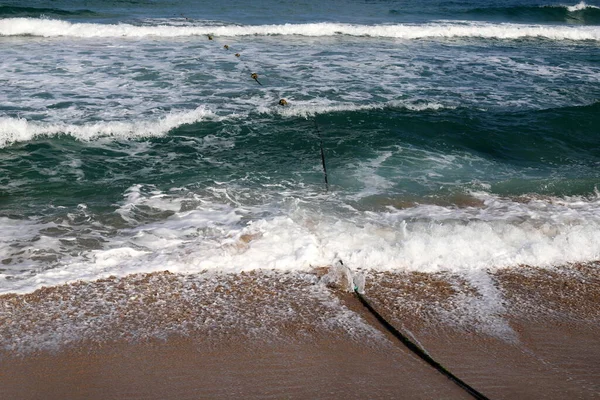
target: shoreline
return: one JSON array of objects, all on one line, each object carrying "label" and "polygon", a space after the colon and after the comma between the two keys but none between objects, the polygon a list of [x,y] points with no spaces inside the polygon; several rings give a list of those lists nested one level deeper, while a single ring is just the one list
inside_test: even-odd
[{"label": "shoreline", "polygon": [[[161,272],[44,288],[27,295],[0,295],[0,397],[13,399],[178,398],[229,398],[243,395],[250,398],[347,397],[348,393],[369,398],[470,398],[456,386],[421,361],[379,327],[354,296],[344,291],[334,269],[323,269],[312,274],[263,271],[239,274],[190,276]],[[497,292],[485,294],[477,283],[446,274],[369,272],[366,280],[365,295],[387,320],[411,337],[442,365],[490,398],[600,398],[600,339],[596,333],[600,325],[600,281],[599,262],[548,269],[525,267],[500,270],[487,274]]]}]

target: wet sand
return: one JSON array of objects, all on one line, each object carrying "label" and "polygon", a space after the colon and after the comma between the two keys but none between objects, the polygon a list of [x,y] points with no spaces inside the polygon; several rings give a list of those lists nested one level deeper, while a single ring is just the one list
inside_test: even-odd
[{"label": "wet sand", "polygon": [[[323,269],[312,274],[261,272],[232,275],[179,275],[167,273],[146,274],[47,288],[25,295],[0,295],[0,399],[180,399],[249,397],[254,398],[362,398],[453,399],[470,398],[466,393],[405,349],[370,316],[354,296],[343,291],[343,283],[330,278],[336,275]],[[365,293],[370,302],[395,326],[408,333],[440,363],[491,399],[527,399],[600,398],[600,350],[598,297],[600,293],[599,264],[589,264],[548,270],[524,267],[489,272],[476,279],[440,274],[396,273],[367,273]]]},{"label": "wet sand", "polygon": [[524,266],[496,271],[487,275],[498,292],[486,296],[500,295],[501,303],[493,307],[486,306],[485,295],[459,277],[424,274],[373,274],[368,281],[367,292],[371,292],[371,303],[393,324],[412,334],[431,356],[462,379],[494,399],[531,399],[600,398],[600,309],[596,306],[600,299],[600,269],[598,264],[576,265],[548,270]]},{"label": "wet sand", "polygon": [[109,343],[103,348],[90,351],[80,346],[54,354],[44,353],[10,361],[9,365],[3,362],[0,394],[7,399],[125,399],[274,398],[397,398],[426,399],[437,398],[464,399],[468,397],[410,355],[394,348],[368,348],[355,342],[325,339],[299,343],[236,343],[228,341],[217,346],[207,344],[200,338],[172,338],[166,341],[143,343]]}]

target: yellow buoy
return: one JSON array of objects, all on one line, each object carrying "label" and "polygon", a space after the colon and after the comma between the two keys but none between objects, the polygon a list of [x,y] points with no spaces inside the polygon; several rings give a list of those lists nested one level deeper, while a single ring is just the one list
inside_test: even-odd
[{"label": "yellow buoy", "polygon": [[262,86],[262,84],[258,79],[258,74],[256,73],[252,73],[251,76],[251,78],[255,80],[258,84]]}]

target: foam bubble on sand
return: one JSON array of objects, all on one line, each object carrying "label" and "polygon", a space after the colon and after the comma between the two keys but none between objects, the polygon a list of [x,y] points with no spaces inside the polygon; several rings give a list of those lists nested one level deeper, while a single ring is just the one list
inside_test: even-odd
[{"label": "foam bubble on sand", "polygon": [[23,352],[46,349],[58,349],[66,344],[83,341],[95,343],[121,339],[145,340],[153,338],[164,338],[173,333],[181,335],[191,334],[209,341],[233,336],[247,340],[257,339],[272,342],[279,340],[307,339],[334,334],[338,337],[358,340],[362,343],[380,343],[385,339],[381,333],[367,324],[345,306],[311,274],[277,274],[266,272],[261,273],[218,275],[208,274],[186,275],[163,273],[130,275],[124,278],[112,277],[92,282],[82,282],[48,288],[23,296],[8,295],[0,298],[0,349]]}]

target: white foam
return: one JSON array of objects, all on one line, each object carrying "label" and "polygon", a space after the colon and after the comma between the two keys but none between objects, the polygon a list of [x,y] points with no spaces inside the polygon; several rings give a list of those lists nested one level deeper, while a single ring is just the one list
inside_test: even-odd
[{"label": "white foam", "polygon": [[392,182],[376,173],[377,169],[381,168],[385,161],[392,157],[393,153],[392,151],[383,151],[373,160],[358,163],[357,167],[354,169],[356,178],[363,184],[363,189],[353,197],[359,198],[381,193],[393,186]]},{"label": "white foam", "polygon": [[567,6],[567,10],[570,12],[574,12],[583,10],[588,8],[593,9],[598,9],[599,7],[594,6],[586,4],[584,1],[582,1],[577,4],[573,6]]},{"label": "white foam", "polygon": [[158,25],[152,26],[138,26],[127,24],[108,24],[74,23],[56,20],[25,18],[9,18],[1,20],[0,29],[0,36],[21,36],[26,35],[48,37],[78,37],[82,38],[103,37],[172,37],[212,35],[229,37],[238,36],[296,35],[317,37],[342,35],[407,39],[434,38],[452,38],[463,37],[497,39],[514,39],[533,37],[555,40],[600,40],[600,27],[590,26],[565,26],[513,24],[505,23],[497,24],[465,21],[453,22],[446,21],[422,24],[395,24],[365,25],[334,23],[286,24],[274,25],[235,25],[217,26],[211,25],[189,26]]},{"label": "white foam", "polygon": [[[47,137],[62,134],[71,136],[78,140],[89,141],[105,137],[120,139],[132,139],[163,136],[173,129],[183,125],[202,121],[210,118],[220,120],[246,118],[249,112],[228,114],[220,117],[202,105],[191,112],[172,112],[160,118],[153,120],[115,121],[107,121],[77,125],[71,124],[30,121],[24,118],[0,117],[0,148],[8,146],[14,143],[27,141],[40,137]],[[414,111],[453,109],[457,107],[436,102],[418,101],[394,101],[364,104],[340,103],[323,99],[318,99],[315,101],[294,101],[287,107],[274,106],[268,107],[259,104],[255,110],[261,113],[278,115],[288,118],[298,117],[309,118],[319,114],[355,111],[383,109],[390,107],[403,108]],[[218,145],[232,147],[232,143],[227,143],[222,139],[218,139]],[[210,135],[205,137],[205,141],[217,139]]]},{"label": "white foam", "polygon": [[[269,206],[248,207],[224,204],[204,198],[195,210],[177,210],[180,200],[175,193],[167,195],[155,190],[143,190],[135,185],[126,194],[122,208],[146,206],[175,212],[168,218],[120,230],[115,236],[106,237],[102,249],[87,250],[77,255],[64,255],[59,264],[50,269],[40,270],[36,275],[3,282],[0,292],[28,292],[45,285],[55,285],[76,280],[91,280],[112,275],[123,276],[131,273],[167,270],[174,272],[191,273],[203,271],[237,272],[258,269],[305,271],[313,266],[328,265],[339,258],[353,270],[410,270],[426,272],[450,271],[468,276],[493,268],[526,264],[542,267],[600,259],[600,199],[540,199],[522,203],[481,193],[475,195],[482,199],[485,206],[462,208],[422,205],[406,209],[389,209],[383,212],[349,210],[345,213],[324,212],[327,202],[316,209],[306,202],[295,202],[285,213]],[[14,226],[14,221],[4,221]]]},{"label": "white foam", "polygon": [[342,112],[362,111],[384,109],[389,107],[402,108],[413,111],[437,110],[446,109],[455,109],[457,106],[449,105],[445,105],[437,102],[393,101],[378,103],[363,104],[349,103],[339,103],[320,99],[320,103],[316,103],[312,101],[294,101],[290,97],[290,105],[285,107],[269,107],[259,106],[258,111],[264,113],[275,113],[285,117],[298,117],[309,118],[319,114],[324,114]]},{"label": "white foam", "polygon": [[[28,271],[27,276],[32,277],[42,265],[51,263],[59,255],[60,249],[60,244],[58,239],[44,234],[44,229],[55,229],[57,225],[52,222],[46,223],[38,221],[34,219],[20,220],[0,217],[0,260],[2,263],[2,269],[6,270],[8,275],[12,275],[13,265],[17,265],[16,270],[18,274],[24,271]],[[0,273],[0,278],[4,275]]]},{"label": "white foam", "polygon": [[132,139],[146,137],[154,137],[163,136],[176,127],[197,122],[214,115],[212,112],[201,106],[191,111],[173,112],[155,120],[123,121],[111,121],[77,125],[61,123],[52,123],[29,121],[23,118],[16,118],[6,117],[0,118],[0,148],[18,142],[28,141],[38,137],[53,136],[60,134],[69,135],[79,140],[87,141],[103,137],[112,137],[122,139]]},{"label": "white foam", "polygon": [[[221,116],[243,115],[256,110],[288,116],[310,116],[320,112],[400,107],[415,110],[459,107],[554,108],[579,104],[586,99],[585,88],[598,83],[600,76],[594,66],[581,62],[549,64],[544,55],[515,58],[500,54],[491,47],[482,52],[466,52],[430,43],[425,46],[414,43],[406,44],[414,49],[400,52],[386,41],[371,41],[367,52],[361,39],[324,40],[320,49],[333,55],[315,57],[312,46],[296,45],[313,40],[278,38],[270,40],[227,40],[249,56],[241,61],[215,43],[193,39],[173,42],[169,40],[112,40],[109,46],[103,38],[90,41],[70,40],[67,47],[64,40],[19,40],[18,52],[9,46],[0,50],[5,84],[0,95],[0,102],[25,120],[3,120],[4,124],[22,127],[27,123],[25,138],[38,131],[51,132],[67,128],[84,137],[101,121],[116,129],[127,130],[132,126],[118,126],[110,121],[155,120],[172,108],[193,108],[201,104]],[[264,87],[257,86],[241,68],[245,65],[260,72]],[[559,80],[573,89],[566,93],[558,92],[547,85],[548,79]],[[289,100],[289,107],[278,107],[277,103],[281,96]],[[527,88],[515,96],[514,87]],[[8,135],[0,132],[0,146]],[[455,75],[461,78],[448,80],[446,76]],[[411,56],[417,50],[422,57]],[[136,57],[123,57],[134,52]],[[443,65],[431,70],[431,65]]]}]

